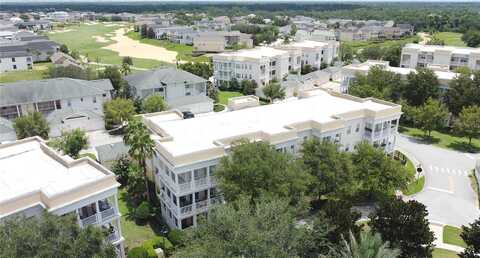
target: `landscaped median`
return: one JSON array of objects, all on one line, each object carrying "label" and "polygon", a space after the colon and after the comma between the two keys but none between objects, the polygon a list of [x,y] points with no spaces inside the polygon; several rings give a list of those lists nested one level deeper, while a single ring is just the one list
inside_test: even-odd
[{"label": "landscaped median", "polygon": [[402,188],[402,193],[407,196],[410,196],[418,193],[423,190],[425,183],[425,176],[421,175],[423,176],[416,177],[417,173],[416,171],[416,167],[412,161],[403,153],[397,150],[395,157],[401,160],[401,162],[404,162],[407,172],[411,177],[416,178],[411,182],[403,189]]},{"label": "landscaped median", "polygon": [[466,248],[466,244],[460,236],[462,229],[460,228],[455,227],[447,225],[443,227],[443,243],[458,246],[465,248]]}]

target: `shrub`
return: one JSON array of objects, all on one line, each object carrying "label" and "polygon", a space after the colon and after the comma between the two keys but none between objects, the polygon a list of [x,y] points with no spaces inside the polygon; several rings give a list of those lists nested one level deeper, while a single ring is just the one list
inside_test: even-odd
[{"label": "shrub", "polygon": [[145,220],[149,218],[151,214],[151,209],[150,204],[146,201],[144,201],[136,208],[135,213],[135,218],[139,219],[140,220]]},{"label": "shrub", "polygon": [[144,242],[142,246],[147,251],[148,255],[149,258],[153,258],[156,257],[155,249],[160,248],[163,250],[165,255],[168,256],[172,254],[174,248],[171,242],[166,238],[161,236],[158,236]]},{"label": "shrub", "polygon": [[142,246],[140,246],[138,247],[132,248],[128,253],[127,258],[149,258],[147,250]]},{"label": "shrub", "polygon": [[174,229],[170,231],[168,235],[168,238],[174,246],[179,246],[183,245],[185,239],[185,235],[186,236],[184,231],[178,229]]}]

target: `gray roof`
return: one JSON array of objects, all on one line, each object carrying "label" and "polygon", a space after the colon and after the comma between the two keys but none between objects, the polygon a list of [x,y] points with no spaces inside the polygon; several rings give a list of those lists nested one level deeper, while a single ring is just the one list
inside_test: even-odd
[{"label": "gray roof", "polygon": [[168,102],[169,107],[174,108],[178,108],[182,106],[200,103],[206,102],[210,102],[213,103],[213,100],[207,96],[203,95],[197,95],[195,96],[186,96],[175,99]]},{"label": "gray roof", "polygon": [[9,120],[2,117],[0,117],[0,134],[5,134],[9,133],[13,131],[14,132],[13,122]]},{"label": "gray roof", "polygon": [[0,106],[14,105],[63,99],[76,98],[87,96],[101,95],[107,93],[113,89],[111,82],[107,79],[89,81],[69,78],[55,78],[53,79],[31,81],[21,81],[10,83],[6,83],[0,84]]},{"label": "gray roof", "polygon": [[10,52],[0,52],[0,58],[4,58],[19,57],[25,57],[32,56],[31,54],[26,51],[12,51]]},{"label": "gray roof", "polygon": [[150,89],[157,88],[162,85],[169,86],[167,85],[173,84],[186,83],[184,84],[199,83],[204,83],[207,81],[203,78],[188,72],[179,69],[173,68],[166,68],[162,69],[149,70],[145,72],[141,72],[129,75],[124,78],[129,84],[129,85],[134,87],[138,90],[145,89]]},{"label": "gray roof", "polygon": [[129,147],[130,146],[125,145],[121,140],[120,142],[103,145],[95,147],[96,150],[98,155],[98,160],[102,163],[111,161],[115,160],[128,153]]},{"label": "gray roof", "polygon": [[88,117],[89,119],[96,120],[102,120],[103,119],[103,115],[92,110],[74,110],[74,109],[70,107],[66,107],[66,108],[59,109],[48,113],[45,117],[47,121],[51,124],[60,124],[66,119],[73,116],[77,116],[80,115]]},{"label": "gray roof", "polygon": [[60,45],[52,41],[43,39],[37,39],[39,40],[19,41],[12,41],[11,43],[5,44],[0,44],[0,52],[21,51],[30,51],[34,50],[39,51],[54,51]]}]

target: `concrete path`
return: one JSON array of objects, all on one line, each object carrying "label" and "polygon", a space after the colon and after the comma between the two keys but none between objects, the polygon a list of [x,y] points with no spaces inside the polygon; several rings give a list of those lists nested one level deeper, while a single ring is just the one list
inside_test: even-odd
[{"label": "concrete path", "polygon": [[431,145],[425,144],[413,138],[407,136],[399,135],[397,142],[398,147],[408,152],[410,156],[414,156],[418,162],[422,165],[426,180],[424,190],[416,195],[406,198],[409,199],[414,199],[426,205],[429,213],[428,218],[430,221],[434,221],[458,227],[472,222],[476,219],[480,217],[480,212],[478,206],[478,199],[470,184],[469,173],[474,167],[476,159],[480,157],[480,154],[467,154],[460,152],[441,148]]}]

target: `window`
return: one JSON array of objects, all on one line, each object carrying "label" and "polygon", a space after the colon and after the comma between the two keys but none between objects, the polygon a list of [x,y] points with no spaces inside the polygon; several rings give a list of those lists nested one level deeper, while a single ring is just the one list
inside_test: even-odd
[{"label": "window", "polygon": [[29,57],[27,57],[26,61],[29,62],[31,62],[31,58]]},{"label": "window", "polygon": [[189,195],[182,196],[179,198],[180,202],[180,207],[183,207],[191,205],[193,203],[192,196],[193,198],[192,194],[187,194]]},{"label": "window", "polygon": [[196,169],[194,171],[194,176],[195,180],[198,180],[206,177],[207,175],[207,168],[205,167],[206,168]]},{"label": "window", "polygon": [[217,196],[218,194],[218,192],[216,188],[214,186],[212,189],[211,187],[209,193],[210,198],[213,198]]},{"label": "window", "polygon": [[93,103],[96,103],[97,101],[95,95],[92,100]]},{"label": "window", "polygon": [[175,173],[174,175],[173,171],[171,171],[170,175],[173,182],[177,182],[175,180]]},{"label": "window", "polygon": [[80,98],[80,101],[83,102],[83,98]]},{"label": "window", "polygon": [[393,119],[395,120],[391,120],[391,128],[395,128],[397,124],[397,119]]},{"label": "window", "polygon": [[193,226],[193,216],[191,217],[187,217],[189,218],[182,219],[181,223],[182,225],[181,224],[182,229],[189,228],[187,227]]},{"label": "window", "polygon": [[16,58],[14,57],[11,58],[12,62],[16,62]]},{"label": "window", "polygon": [[17,69],[17,65],[13,65],[13,69],[16,70]]},{"label": "window", "polygon": [[355,132],[357,132],[358,133],[360,129],[360,124],[359,122],[356,126]]},{"label": "window", "polygon": [[216,169],[216,165],[211,165],[213,166],[209,166],[209,174],[210,176],[214,176],[215,174]]},{"label": "window", "polygon": [[383,124],[379,123],[375,125],[375,132],[380,132],[382,127],[382,125]]},{"label": "window", "polygon": [[370,132],[372,132],[372,124],[370,123],[366,123],[365,126],[365,131]]},{"label": "window", "polygon": [[351,132],[352,126],[348,126],[347,131],[347,135],[350,134],[351,134]]},{"label": "window", "polygon": [[177,205],[177,197],[175,196],[176,195],[172,193],[171,196],[172,194],[172,200],[175,205]]},{"label": "window", "polygon": [[61,109],[61,104],[60,100],[56,100],[55,103],[56,109]]},{"label": "window", "polygon": [[204,191],[195,192],[195,202],[199,202],[207,200],[208,196],[208,191],[206,190],[202,190]]},{"label": "window", "polygon": [[178,179],[178,184],[182,184],[191,182],[192,177],[191,175],[191,171],[186,172],[182,173],[181,173],[177,175]]}]

